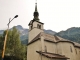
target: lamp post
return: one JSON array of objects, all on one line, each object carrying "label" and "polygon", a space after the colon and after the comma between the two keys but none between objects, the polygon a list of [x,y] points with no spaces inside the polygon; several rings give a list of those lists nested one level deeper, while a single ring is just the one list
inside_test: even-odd
[{"label": "lamp post", "polygon": [[8,25],[7,23],[8,26],[5,37],[3,49],[2,54],[2,60],[4,60],[4,56],[6,44],[7,38],[9,27],[10,22],[15,18],[19,17],[18,16],[17,14],[16,17],[15,15],[13,19],[10,18],[9,21]]}]

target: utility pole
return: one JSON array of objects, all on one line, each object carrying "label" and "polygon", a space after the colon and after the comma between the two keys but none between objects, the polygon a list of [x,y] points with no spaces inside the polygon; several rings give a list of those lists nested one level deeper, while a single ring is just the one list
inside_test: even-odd
[{"label": "utility pole", "polygon": [[2,60],[4,60],[4,57],[6,45],[7,37],[9,29],[9,25],[10,23],[13,19],[18,17],[18,15],[14,16],[14,17],[12,20],[10,17],[9,22],[7,25],[8,25],[8,26],[5,37],[3,49],[2,54]]}]

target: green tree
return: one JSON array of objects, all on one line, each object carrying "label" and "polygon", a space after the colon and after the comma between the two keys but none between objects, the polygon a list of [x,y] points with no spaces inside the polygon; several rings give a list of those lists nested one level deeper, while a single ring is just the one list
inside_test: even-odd
[{"label": "green tree", "polygon": [[2,50],[3,44],[3,40],[1,34],[0,37],[0,60],[1,60]]},{"label": "green tree", "polygon": [[[6,46],[5,55],[7,56],[11,56],[11,60],[24,60],[22,59],[27,58],[25,57],[26,55],[26,48],[25,50],[26,47],[25,46],[21,44],[19,31],[15,28],[17,27],[13,27],[13,29],[9,30],[8,33],[7,41]],[[4,31],[3,36],[2,40],[3,38],[3,41],[6,33],[6,31]]]},{"label": "green tree", "polygon": [[2,49],[2,36],[0,36],[0,52]]}]

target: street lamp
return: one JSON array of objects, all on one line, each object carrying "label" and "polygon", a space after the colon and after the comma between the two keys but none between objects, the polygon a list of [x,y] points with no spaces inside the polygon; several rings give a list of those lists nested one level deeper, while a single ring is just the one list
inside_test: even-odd
[{"label": "street lamp", "polygon": [[9,21],[8,25],[7,23],[8,26],[5,37],[3,49],[2,54],[2,60],[4,59],[4,56],[6,44],[7,38],[9,27],[10,22],[15,18],[19,17],[18,16],[17,14],[16,17],[15,15],[13,19],[10,18]]}]

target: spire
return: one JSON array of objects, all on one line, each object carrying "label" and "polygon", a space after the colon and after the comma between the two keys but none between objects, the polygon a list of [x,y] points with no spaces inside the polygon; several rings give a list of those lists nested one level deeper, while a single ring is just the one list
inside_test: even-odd
[{"label": "spire", "polygon": [[35,4],[35,10],[37,13],[37,1]]},{"label": "spire", "polygon": [[37,13],[37,0],[36,1],[35,6],[35,10]]},{"label": "spire", "polygon": [[39,21],[39,17],[38,19],[39,14],[37,10],[37,0],[36,1],[35,6],[35,10],[33,16],[34,16],[33,20],[38,21]]}]

